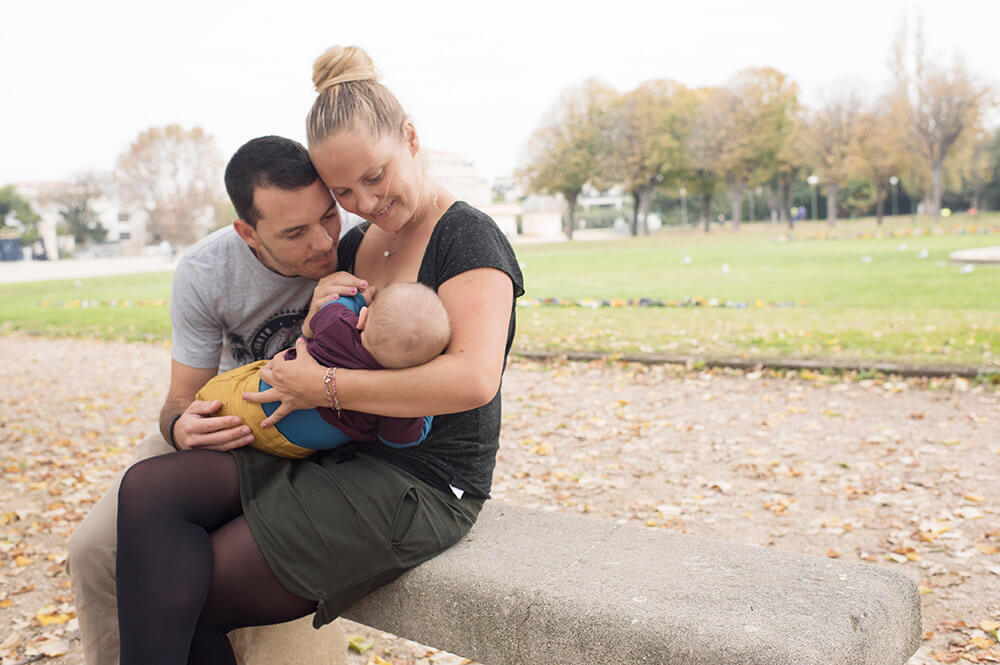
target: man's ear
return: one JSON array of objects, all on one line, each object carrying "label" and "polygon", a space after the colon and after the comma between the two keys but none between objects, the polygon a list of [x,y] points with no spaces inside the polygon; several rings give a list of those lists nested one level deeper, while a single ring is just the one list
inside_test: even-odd
[{"label": "man's ear", "polygon": [[419,138],[414,125],[409,119],[404,121],[402,129],[404,137],[411,153],[414,157],[419,152],[420,146]]},{"label": "man's ear", "polygon": [[245,243],[253,249],[259,248],[261,244],[256,229],[242,219],[238,219],[233,222],[234,228],[238,235],[243,239]]},{"label": "man's ear", "polygon": [[361,308],[358,315],[358,321],[356,327],[357,330],[362,331],[364,330],[367,324],[369,308],[366,306]]}]

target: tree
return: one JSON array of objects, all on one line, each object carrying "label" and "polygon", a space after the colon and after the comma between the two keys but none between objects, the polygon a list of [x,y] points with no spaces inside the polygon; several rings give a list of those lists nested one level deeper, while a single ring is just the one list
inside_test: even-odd
[{"label": "tree", "polygon": [[861,108],[860,98],[854,91],[845,90],[829,98],[824,105],[811,113],[805,134],[805,139],[811,163],[826,190],[827,200],[827,221],[830,226],[834,225],[837,218],[837,196],[839,187],[847,182],[856,169],[857,152],[855,146],[858,121]]},{"label": "tree", "polygon": [[790,229],[794,228],[794,220],[790,213],[792,202],[792,185],[801,180],[809,165],[808,150],[806,143],[806,126],[801,109],[795,111],[792,125],[776,156],[770,181],[774,191],[774,206],[778,209],[780,221],[787,223]]},{"label": "tree", "polygon": [[100,222],[95,212],[91,207],[93,200],[106,193],[110,185],[108,178],[95,172],[80,173],[74,178],[74,182],[54,199],[60,207],[59,214],[62,219],[62,232],[72,235],[76,243],[81,244],[91,241],[101,243],[106,238],[108,231]]},{"label": "tree", "polygon": [[29,243],[39,240],[38,224],[41,219],[39,215],[35,213],[29,202],[20,196],[13,185],[9,185],[0,189],[0,228],[15,227],[21,231],[21,237],[24,242]]},{"label": "tree", "polygon": [[667,80],[652,80],[644,83],[620,98],[614,109],[608,178],[623,184],[632,195],[634,206],[630,228],[632,235],[649,232],[644,220],[648,214],[653,190],[658,187],[676,183],[687,170],[686,137],[690,133],[697,101],[695,96],[681,84]]},{"label": "tree", "polygon": [[684,176],[685,183],[693,193],[702,198],[701,208],[702,220],[705,232],[710,232],[711,216],[711,201],[722,178],[723,154],[726,148],[724,132],[731,96],[721,88],[708,87],[695,90],[696,113],[692,123],[691,130],[686,139],[685,146],[688,157],[688,167]]},{"label": "tree", "polygon": [[935,217],[940,217],[946,160],[963,133],[975,125],[990,103],[988,88],[974,80],[957,56],[949,69],[926,58],[922,21],[917,21],[912,51],[904,21],[892,48],[891,67],[896,80],[896,95],[905,111],[908,145],[913,154],[919,158],[930,172],[929,213]]},{"label": "tree", "polygon": [[975,133],[969,132],[967,144],[961,157],[962,170],[961,175],[963,184],[970,196],[970,207],[974,208],[977,212],[983,210],[985,201],[983,195],[984,190],[994,178],[997,172],[997,163],[1000,156],[1000,132],[992,135],[980,128]]},{"label": "tree", "polygon": [[600,163],[607,151],[602,143],[605,137],[609,110],[617,94],[613,88],[595,79],[589,79],[579,86],[564,91],[556,103],[547,113],[542,125],[533,133],[528,146],[526,163],[520,174],[527,182],[529,190],[540,193],[563,195],[567,208],[565,231],[567,238],[572,239],[575,222],[574,212],[577,199],[584,185],[599,176],[602,170]]},{"label": "tree", "polygon": [[762,183],[769,179],[777,168],[782,149],[793,130],[798,103],[798,86],[779,71],[771,68],[751,68],[738,73],[727,86],[729,112],[723,127],[726,145],[721,169],[727,185],[734,227],[740,228],[744,195],[747,187]]},{"label": "tree", "polygon": [[905,138],[900,129],[906,124],[902,108],[891,98],[881,98],[868,109],[858,114],[854,146],[857,158],[856,164],[864,176],[874,186],[874,199],[876,207],[877,224],[883,225],[884,205],[890,178],[899,175],[905,169],[906,163],[903,147]]},{"label": "tree", "polygon": [[153,237],[187,245],[197,239],[205,220],[210,221],[213,205],[220,197],[222,161],[214,139],[198,126],[188,131],[176,124],[162,127],[155,127],[142,132],[118,158],[115,174],[121,200],[127,206],[133,206],[145,210],[149,217],[148,231]]}]

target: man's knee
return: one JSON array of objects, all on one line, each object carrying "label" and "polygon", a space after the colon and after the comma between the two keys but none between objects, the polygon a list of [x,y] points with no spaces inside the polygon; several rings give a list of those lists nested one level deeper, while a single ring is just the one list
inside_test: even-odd
[{"label": "man's knee", "polygon": [[[115,564],[115,554],[117,534],[117,511],[118,493],[121,475],[118,480],[110,487],[73,532],[68,542],[67,567],[73,576],[88,583],[99,583],[103,579],[113,579]],[[142,440],[136,447],[135,462],[175,451],[157,431]]]},{"label": "man's knee", "polygon": [[74,530],[68,542],[67,553],[67,567],[72,577],[89,582],[94,582],[103,577],[113,577],[115,560],[117,485],[107,491],[103,497],[97,502],[85,518]]}]

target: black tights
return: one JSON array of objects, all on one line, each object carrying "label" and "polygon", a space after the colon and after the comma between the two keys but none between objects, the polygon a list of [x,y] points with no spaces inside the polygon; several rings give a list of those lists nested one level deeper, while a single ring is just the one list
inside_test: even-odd
[{"label": "black tights", "polygon": [[119,494],[117,567],[117,589],[122,665],[193,664],[227,665],[236,663],[226,633],[237,627],[283,622],[315,612],[317,603],[288,592],[275,577],[254,540],[241,509],[237,465],[231,454],[208,451],[186,451],[146,460],[133,466],[125,475]]}]

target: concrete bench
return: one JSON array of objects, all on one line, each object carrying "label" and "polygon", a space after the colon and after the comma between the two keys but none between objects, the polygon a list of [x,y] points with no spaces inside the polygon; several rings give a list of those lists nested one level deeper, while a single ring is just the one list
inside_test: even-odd
[{"label": "concrete bench", "polygon": [[368,596],[344,614],[350,619],[490,665],[587,664],[754,665],[902,665],[918,648],[921,636],[920,596],[916,585],[904,575],[882,568],[623,525],[580,516],[541,512],[490,501],[469,536],[456,546]]}]

